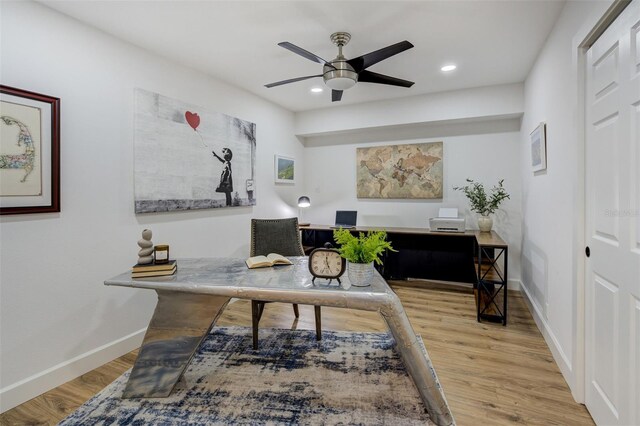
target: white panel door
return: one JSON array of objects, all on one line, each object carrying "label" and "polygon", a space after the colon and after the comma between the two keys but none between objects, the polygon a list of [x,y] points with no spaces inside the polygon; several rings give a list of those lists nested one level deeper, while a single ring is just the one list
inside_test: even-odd
[{"label": "white panel door", "polygon": [[631,3],[587,52],[586,107],[586,190],[586,240],[591,254],[587,260],[585,326],[586,405],[598,425],[640,425],[640,176],[640,0]]}]

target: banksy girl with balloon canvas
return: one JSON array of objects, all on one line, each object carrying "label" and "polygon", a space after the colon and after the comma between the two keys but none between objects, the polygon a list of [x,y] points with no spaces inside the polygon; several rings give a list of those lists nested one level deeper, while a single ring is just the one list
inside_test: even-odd
[{"label": "banksy girl with balloon canvas", "polygon": [[253,190],[255,168],[256,124],[220,113],[214,112],[167,97],[140,89],[136,89],[134,153],[135,183],[135,212],[140,213],[256,205]]}]

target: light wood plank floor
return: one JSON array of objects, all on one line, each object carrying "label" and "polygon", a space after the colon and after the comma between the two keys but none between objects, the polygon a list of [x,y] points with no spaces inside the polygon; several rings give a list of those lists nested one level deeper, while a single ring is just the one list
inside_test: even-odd
[{"label": "light wood plank floor", "polygon": [[[593,421],[584,406],[575,402],[528,310],[519,293],[510,293],[509,322],[507,327],[497,324],[476,322],[474,297],[470,290],[440,286],[432,284],[392,282],[392,286],[401,299],[416,332],[421,334],[443,386],[458,425],[501,425],[516,424],[539,425],[592,425]],[[55,424],[129,368],[137,356],[135,351],[120,358],[0,415],[0,425]],[[374,313],[330,308],[322,308],[323,329],[354,331],[386,331],[383,321]],[[313,307],[300,306],[300,319],[295,323],[291,305],[275,303],[267,305],[260,326],[267,327],[314,329]],[[219,325],[236,325],[251,326],[250,302],[240,301],[229,306],[219,321]]]}]

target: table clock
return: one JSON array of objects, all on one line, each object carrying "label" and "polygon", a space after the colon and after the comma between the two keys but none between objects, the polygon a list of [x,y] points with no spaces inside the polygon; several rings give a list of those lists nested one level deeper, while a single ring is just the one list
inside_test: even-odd
[{"label": "table clock", "polygon": [[308,262],[309,270],[313,277],[312,282],[313,284],[316,278],[320,278],[332,280],[335,279],[341,284],[339,277],[343,275],[346,269],[346,261],[335,248],[317,248],[310,253]]}]

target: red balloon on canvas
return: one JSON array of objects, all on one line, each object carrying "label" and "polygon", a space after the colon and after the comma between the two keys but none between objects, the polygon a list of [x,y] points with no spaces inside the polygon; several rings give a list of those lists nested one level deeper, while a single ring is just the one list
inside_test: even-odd
[{"label": "red balloon on canvas", "polygon": [[198,114],[197,113],[193,113],[189,111],[185,111],[185,117],[188,124],[195,130],[196,130],[200,123],[200,118]]}]

